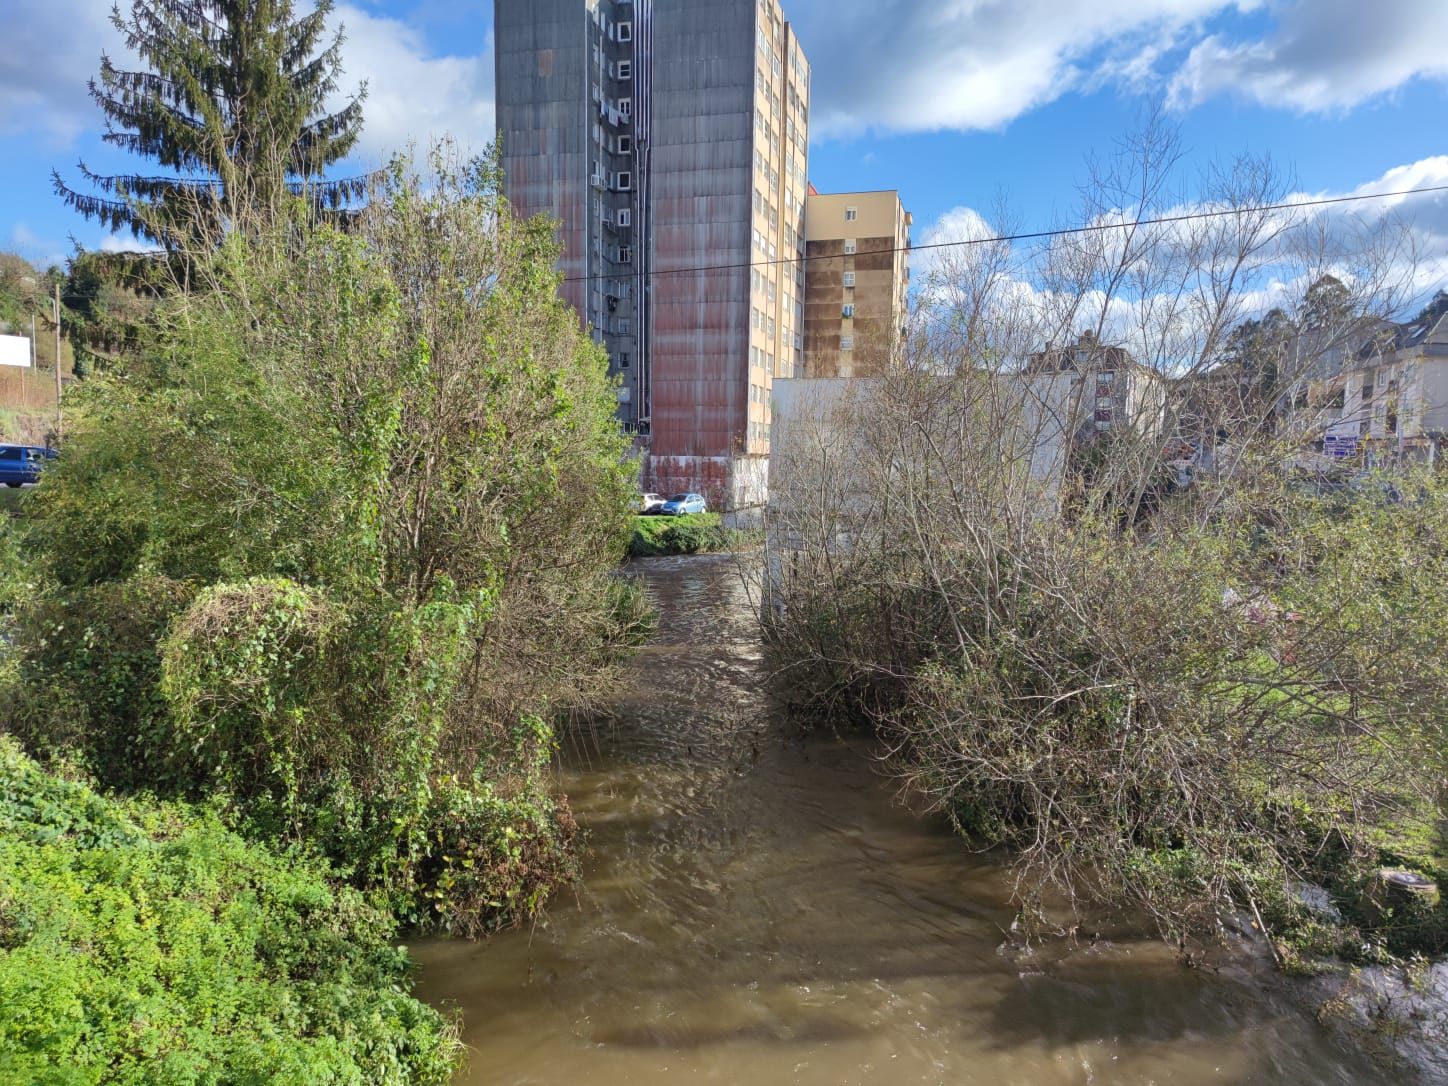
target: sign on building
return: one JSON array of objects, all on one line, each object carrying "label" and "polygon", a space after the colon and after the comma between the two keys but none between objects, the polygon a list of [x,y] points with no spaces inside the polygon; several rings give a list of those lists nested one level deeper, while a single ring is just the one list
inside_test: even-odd
[{"label": "sign on building", "polygon": [[0,365],[29,368],[31,364],[31,343],[29,337],[9,335],[0,335]]},{"label": "sign on building", "polygon": [[1360,451],[1360,439],[1357,435],[1339,434],[1326,434],[1323,439],[1323,455],[1334,458],[1349,458],[1357,456]]}]

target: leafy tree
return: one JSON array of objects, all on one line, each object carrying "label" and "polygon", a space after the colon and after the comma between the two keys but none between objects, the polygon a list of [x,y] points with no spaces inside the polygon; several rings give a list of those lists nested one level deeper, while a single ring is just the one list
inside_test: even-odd
[{"label": "leafy tree", "polygon": [[55,190],[78,212],[115,230],[125,229],[175,250],[214,240],[221,230],[278,210],[286,193],[306,190],[315,201],[336,208],[361,194],[362,180],[324,181],[324,170],[350,152],[360,132],[365,87],[339,110],[329,113],[325,101],[339,86],[341,31],[322,45],[333,0],[320,0],[312,13],[297,18],[292,0],[134,0],[129,17],[113,8],[112,21],[147,67],[124,71],[103,54],[99,78],[88,85],[107,120],[106,142],[133,154],[156,161],[168,174],[97,175],[81,163],[80,170],[96,192],[76,192],[54,173]]},{"label": "leafy tree", "polygon": [[1331,275],[1324,275],[1315,281],[1305,293],[1302,305],[1302,324],[1309,329],[1330,329],[1352,318],[1355,314],[1354,300],[1351,292],[1341,280]]},{"label": "leafy tree", "polygon": [[495,165],[462,165],[441,154],[426,177],[401,164],[347,231],[297,218],[264,235],[232,234],[198,266],[208,287],[166,297],[125,371],[86,383],[65,455],[27,502],[22,542],[43,587],[14,621],[16,689],[0,691],[0,723],[40,754],[65,750],[110,787],[226,797],[233,824],[260,838],[315,846],[359,885],[386,892],[404,919],[469,932],[529,917],[566,872],[573,822],[548,781],[552,718],[603,690],[618,655],[638,631],[638,604],[612,574],[623,549],[633,477],[604,357],[558,297],[551,223],[518,221],[499,194]]},{"label": "leafy tree", "polygon": [[1415,318],[1415,322],[1424,322],[1436,319],[1448,312],[1448,290],[1439,290],[1434,297]]},{"label": "leafy tree", "polygon": [[75,373],[80,378],[95,370],[113,365],[139,346],[144,324],[171,281],[169,266],[149,254],[135,253],[79,252],[70,259],[62,289],[65,331],[75,349]]}]

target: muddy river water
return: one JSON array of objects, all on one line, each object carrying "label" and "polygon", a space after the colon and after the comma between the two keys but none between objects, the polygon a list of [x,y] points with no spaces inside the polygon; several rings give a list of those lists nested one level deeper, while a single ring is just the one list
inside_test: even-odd
[{"label": "muddy river water", "polygon": [[748,595],[730,558],[661,559],[636,566],[661,612],[660,629],[636,662],[637,682],[594,736],[566,742],[562,783],[589,838],[584,878],[552,904],[545,924],[480,943],[436,942],[415,945],[421,997],[462,1011],[469,1060],[461,1084],[767,1084],[1366,1083],[1384,1079],[1322,1031],[1276,980],[1243,968],[1187,969],[1146,933],[1114,932],[1099,942],[1021,950],[1005,936],[1012,920],[1008,881],[997,859],[974,855],[938,822],[904,808],[865,745],[800,732],[771,709],[761,691],[762,660]]}]

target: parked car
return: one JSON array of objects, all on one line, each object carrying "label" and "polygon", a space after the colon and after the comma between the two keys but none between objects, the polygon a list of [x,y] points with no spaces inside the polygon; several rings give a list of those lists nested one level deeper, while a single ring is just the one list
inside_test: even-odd
[{"label": "parked car", "polygon": [[703,496],[696,493],[681,493],[670,497],[661,507],[660,512],[664,515],[674,516],[707,512],[707,504]]},{"label": "parked car", "polygon": [[638,510],[640,514],[647,515],[659,513],[665,503],[663,496],[652,492],[647,492],[642,494],[638,500]]},{"label": "parked car", "polygon": [[55,458],[55,451],[40,446],[0,445],[0,483],[10,487],[19,487],[25,484],[38,482],[41,470],[49,461]]}]

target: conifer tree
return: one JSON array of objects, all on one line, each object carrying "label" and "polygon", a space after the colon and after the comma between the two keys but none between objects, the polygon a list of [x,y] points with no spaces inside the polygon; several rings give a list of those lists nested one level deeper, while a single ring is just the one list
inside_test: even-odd
[{"label": "conifer tree", "polygon": [[114,7],[111,20],[146,70],[121,70],[103,53],[98,80],[89,82],[90,93],[106,116],[106,142],[159,164],[166,173],[102,176],[79,164],[94,192],[75,192],[55,173],[54,187],[72,208],[114,230],[126,230],[174,250],[215,239],[222,231],[268,216],[288,193],[304,193],[319,206],[339,209],[361,194],[366,179],[325,180],[324,170],[350,152],[360,132],[365,85],[335,113],[328,110],[328,99],[339,87],[341,30],[323,41],[334,0],[318,0],[312,13],[296,17],[293,0],[133,0],[128,18]]}]

